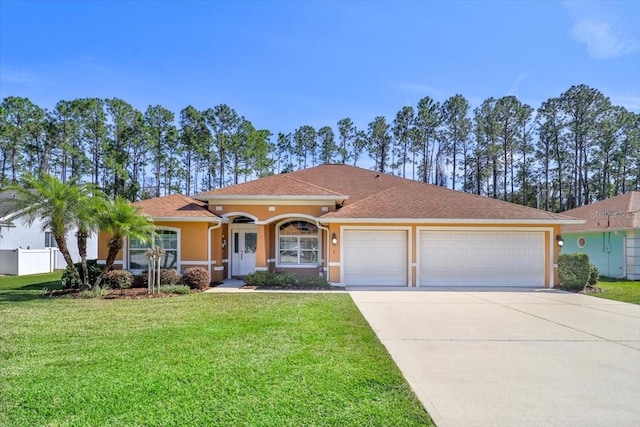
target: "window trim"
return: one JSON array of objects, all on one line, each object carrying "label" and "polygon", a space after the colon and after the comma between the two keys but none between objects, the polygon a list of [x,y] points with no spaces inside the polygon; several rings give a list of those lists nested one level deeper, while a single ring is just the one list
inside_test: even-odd
[{"label": "window trim", "polygon": [[[322,256],[322,230],[317,224],[305,218],[289,217],[281,221],[276,224],[275,252],[276,268],[317,268],[318,265],[322,265],[323,261]],[[315,263],[281,263],[280,258],[280,236],[281,238],[280,230],[281,226],[287,223],[297,221],[304,222],[312,225],[317,228],[317,235],[314,235],[317,239],[318,245],[316,252],[317,252],[317,258]],[[299,239],[302,237],[315,237],[312,235],[293,235],[289,237],[296,237]],[[300,249],[298,249],[298,259],[300,259]]]},{"label": "window trim", "polygon": [[45,231],[45,243],[44,247],[47,248],[54,248],[58,249],[58,246],[54,235],[52,231]]},{"label": "window trim", "polygon": [[[154,229],[154,233],[157,231],[169,231],[176,232],[177,239],[176,260],[176,267],[175,267],[178,272],[181,272],[181,229],[177,227],[163,226],[156,226]],[[127,239],[126,246],[126,265],[128,270],[135,274],[139,274],[145,269],[132,269],[130,264],[131,262],[131,258],[130,253],[131,247],[129,239]],[[155,247],[155,238],[153,242],[150,247]]]},{"label": "window trim", "polygon": [[[587,243],[587,241],[585,237],[581,236],[577,238],[576,243],[577,247],[581,249],[586,247]],[[585,244],[580,245],[580,243],[581,239],[584,243]]]}]

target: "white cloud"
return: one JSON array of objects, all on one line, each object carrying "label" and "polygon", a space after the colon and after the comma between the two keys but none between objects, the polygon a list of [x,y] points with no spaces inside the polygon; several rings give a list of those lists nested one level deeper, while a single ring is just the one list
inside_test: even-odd
[{"label": "white cloud", "polygon": [[596,59],[605,59],[614,58],[640,51],[640,33],[636,17],[633,17],[636,7],[633,2],[626,3],[622,2],[568,1],[564,3],[573,21],[573,25],[571,29],[571,37],[575,40],[586,45],[589,55]]},{"label": "white cloud", "polygon": [[597,59],[604,59],[613,58],[636,52],[640,49],[640,44],[636,38],[625,34],[621,29],[610,23],[602,21],[587,19],[576,21],[572,29],[572,37],[577,41],[586,44],[590,56]]}]

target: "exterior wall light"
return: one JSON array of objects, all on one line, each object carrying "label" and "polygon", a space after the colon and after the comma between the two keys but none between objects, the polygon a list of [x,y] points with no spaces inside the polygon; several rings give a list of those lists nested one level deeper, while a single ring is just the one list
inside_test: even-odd
[{"label": "exterior wall light", "polygon": [[558,246],[562,247],[564,244],[564,240],[561,235],[556,235],[556,239]]},{"label": "exterior wall light", "polygon": [[221,243],[222,248],[225,248],[227,246],[227,242],[224,235],[222,237],[222,245]]},{"label": "exterior wall light", "polygon": [[331,241],[333,245],[336,245],[337,243],[337,237],[335,233],[334,234],[333,232]]}]

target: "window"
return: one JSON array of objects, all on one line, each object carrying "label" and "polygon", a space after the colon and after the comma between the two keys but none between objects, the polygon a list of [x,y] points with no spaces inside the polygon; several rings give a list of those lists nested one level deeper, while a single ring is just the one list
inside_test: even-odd
[{"label": "window", "polygon": [[[178,235],[177,231],[167,230],[156,230],[154,238],[154,242],[153,246],[162,248],[166,251],[160,261],[160,268],[166,269],[173,268],[178,268],[177,262],[178,260]],[[152,246],[148,243],[135,239],[130,239],[129,246],[129,268],[135,270],[148,270],[148,260],[146,254],[147,249]]]},{"label": "window", "polygon": [[280,225],[278,230],[279,232],[279,264],[298,265],[314,265],[318,263],[318,249],[319,245],[318,228],[313,224],[303,221],[291,221]]},{"label": "window", "polygon": [[580,248],[584,248],[586,245],[586,239],[583,237],[579,237],[577,240],[577,246]]},{"label": "window", "polygon": [[51,232],[45,232],[45,248],[56,248],[58,247],[53,233]]}]

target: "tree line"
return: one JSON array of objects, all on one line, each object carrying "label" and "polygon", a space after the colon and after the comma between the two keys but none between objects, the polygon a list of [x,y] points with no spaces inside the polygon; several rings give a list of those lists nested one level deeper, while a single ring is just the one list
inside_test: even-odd
[{"label": "tree line", "polygon": [[6,97],[0,105],[0,185],[16,183],[24,176],[54,175],[64,182],[75,180],[90,182],[111,197],[120,196],[132,201],[179,192],[188,195],[252,179],[327,163],[372,164],[375,170],[428,183],[553,211],[561,211],[640,188],[640,115],[615,105],[599,90],[578,84],[556,97],[544,101],[537,109],[520,101],[516,96],[490,97],[473,110],[465,97],[458,94],[441,103],[429,97],[421,98],[415,106],[403,106],[392,119],[382,116],[375,117],[366,128],[359,129],[349,117],[337,121],[335,128],[304,125],[287,133],[272,134],[269,130],[255,128],[250,121],[224,103],[201,111],[189,105],[176,115],[159,104],[140,111],[122,99],[85,98],[58,102],[52,110],[45,109],[22,97]]}]

